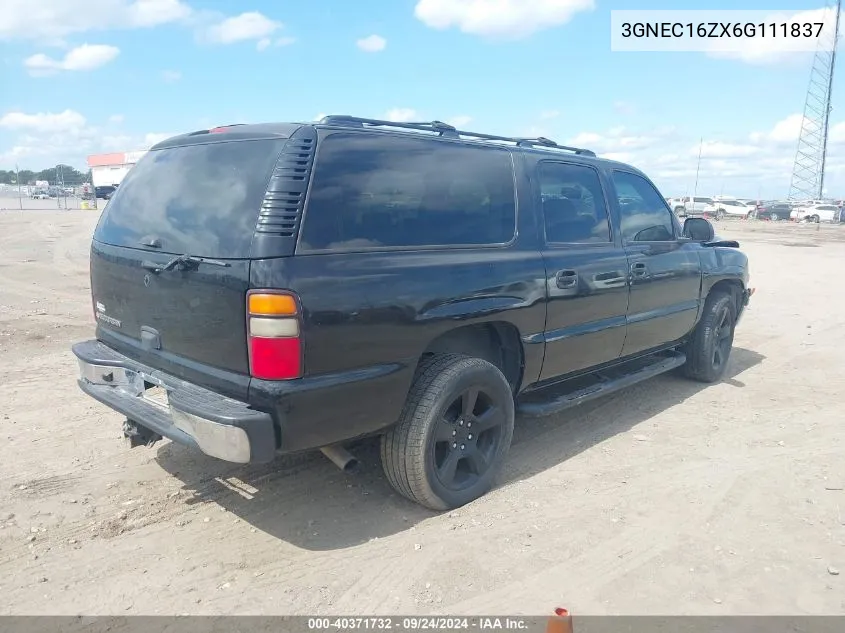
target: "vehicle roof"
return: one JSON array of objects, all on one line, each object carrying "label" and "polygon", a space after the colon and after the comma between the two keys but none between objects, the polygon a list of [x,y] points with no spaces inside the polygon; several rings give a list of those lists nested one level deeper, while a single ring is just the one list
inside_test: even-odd
[{"label": "vehicle roof", "polygon": [[318,129],[328,129],[416,137],[423,136],[447,142],[454,142],[481,147],[502,147],[511,151],[518,150],[526,154],[561,156],[584,163],[624,168],[645,175],[639,170],[626,163],[596,156],[593,152],[587,149],[562,146],[542,137],[534,138],[510,137],[460,130],[438,121],[428,123],[403,123],[344,116],[329,116],[319,121],[303,122],[284,122],[228,125],[177,135],[164,140],[151,147],[150,151],[174,147],[219,141],[252,140],[276,138],[280,139],[289,138],[301,127],[308,126]]}]

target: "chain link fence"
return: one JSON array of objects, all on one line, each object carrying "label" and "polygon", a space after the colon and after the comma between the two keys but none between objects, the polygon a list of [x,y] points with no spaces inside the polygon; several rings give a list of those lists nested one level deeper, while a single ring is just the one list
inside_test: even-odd
[{"label": "chain link fence", "polygon": [[0,210],[96,210],[103,205],[105,201],[96,199],[95,190],[87,175],[61,163],[53,168],[44,170],[35,175],[30,172],[15,172],[14,183],[0,185]]}]

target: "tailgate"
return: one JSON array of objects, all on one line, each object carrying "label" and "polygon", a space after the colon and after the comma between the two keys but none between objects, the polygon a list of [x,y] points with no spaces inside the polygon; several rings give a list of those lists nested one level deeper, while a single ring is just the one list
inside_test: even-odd
[{"label": "tailgate", "polygon": [[[285,139],[261,139],[202,143],[151,150],[132,168],[105,209],[96,230],[91,252],[91,286],[99,338],[122,353],[153,367],[214,388],[235,381],[246,391],[249,371],[245,322],[245,298],[249,283],[251,244],[268,181]],[[175,265],[167,271],[160,268],[182,255],[211,260]],[[241,374],[242,381],[230,374]]]}]

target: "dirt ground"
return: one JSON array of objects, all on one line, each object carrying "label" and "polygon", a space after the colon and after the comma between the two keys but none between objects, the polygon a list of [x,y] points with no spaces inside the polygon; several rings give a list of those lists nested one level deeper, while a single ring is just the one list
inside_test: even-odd
[{"label": "dirt ground", "polygon": [[0,614],[547,614],[558,605],[580,614],[845,614],[845,471],[842,397],[845,383],[845,228],[723,221],[719,234],[739,239],[749,255],[756,295],[738,330],[728,378],[708,388],[673,376],[663,376],[556,418],[518,421],[514,444],[497,489],[458,512],[436,515],[393,495],[381,471],[373,444],[361,448],[362,472],[346,476],[319,454],[260,467],[233,466],[163,441],[151,449],[128,449],[122,441],[120,417],[79,392],[70,344],[93,335],[86,249],[98,211],[6,211],[0,218]]}]

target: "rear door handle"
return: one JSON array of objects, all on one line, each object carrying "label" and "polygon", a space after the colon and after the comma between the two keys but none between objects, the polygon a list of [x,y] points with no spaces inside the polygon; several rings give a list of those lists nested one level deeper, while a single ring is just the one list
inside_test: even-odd
[{"label": "rear door handle", "polygon": [[571,288],[577,285],[578,278],[576,270],[562,270],[557,272],[556,277],[556,284],[558,288],[563,289]]},{"label": "rear door handle", "polygon": [[631,272],[634,277],[644,277],[648,274],[648,270],[645,264],[641,262],[638,262],[631,265]]}]

